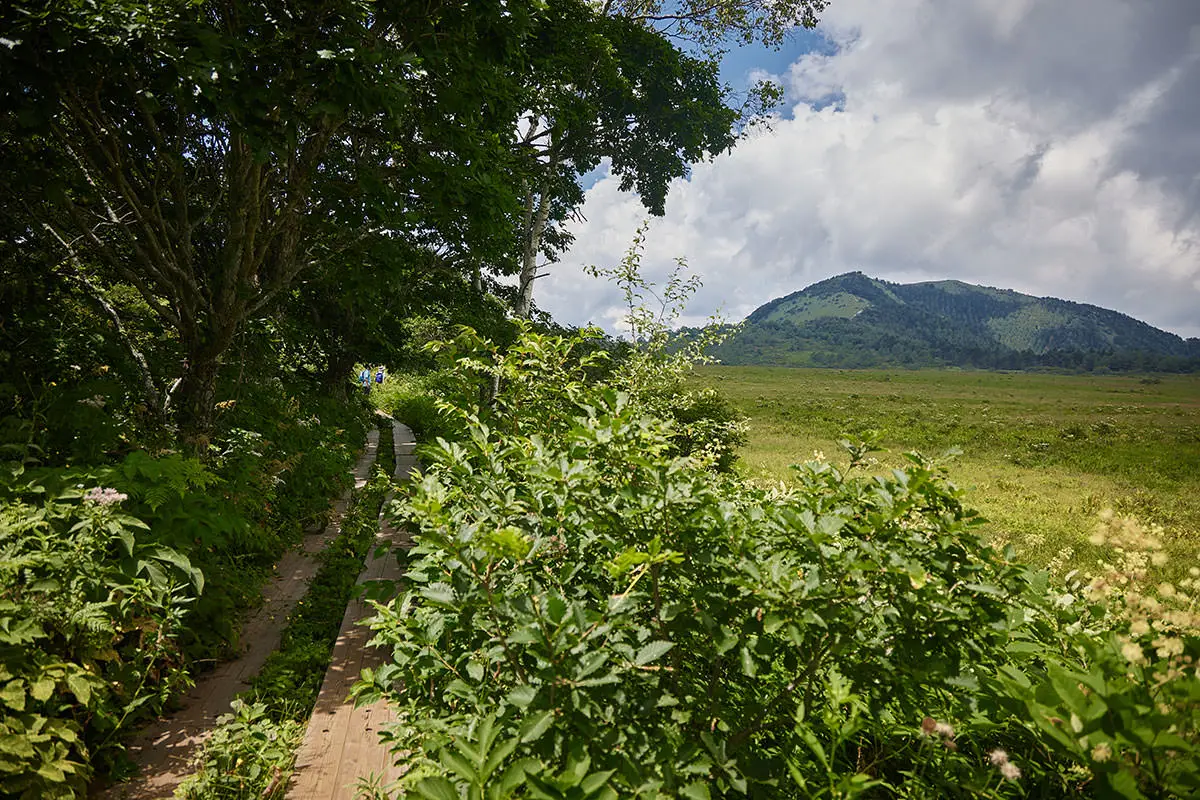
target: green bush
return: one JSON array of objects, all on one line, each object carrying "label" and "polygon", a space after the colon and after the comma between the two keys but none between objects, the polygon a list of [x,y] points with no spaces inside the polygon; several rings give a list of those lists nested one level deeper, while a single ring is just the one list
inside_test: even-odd
[{"label": "green bush", "polygon": [[453,438],[457,433],[453,416],[442,411],[438,406],[439,398],[444,395],[446,387],[454,383],[454,377],[435,370],[427,370],[419,373],[411,372],[389,375],[382,386],[378,386],[372,390],[371,400],[374,405],[410,427],[419,440],[432,441],[440,436]]},{"label": "green bush", "polygon": [[183,553],[161,544],[143,521],[124,512],[125,494],[93,483],[52,491],[37,482],[21,481],[9,486],[0,509],[0,790],[5,796],[27,798],[73,797],[82,792],[96,764],[103,764],[132,722],[157,711],[186,680],[178,637],[186,613],[204,587],[203,576]]},{"label": "green bush", "polygon": [[402,711],[394,749],[410,761],[404,787],[422,797],[815,797],[1194,796],[1197,777],[1197,701],[1200,697],[1195,584],[1136,590],[1137,558],[1097,584],[1057,587],[973,534],[974,517],[942,469],[914,453],[905,468],[884,476],[858,476],[869,448],[850,444],[850,471],[813,461],[798,468],[794,485],[768,490],[713,472],[704,457],[678,455],[675,424],[655,415],[643,394],[585,381],[575,341],[527,332],[502,356],[458,342],[463,374],[496,369],[504,380],[488,418],[459,408],[466,436],[425,447],[423,476],[395,511],[417,531],[408,572],[412,590],[379,609],[371,627],[393,658],[356,687],[359,697],[386,696]]},{"label": "green bush", "polygon": [[197,760],[197,772],[178,787],[174,796],[182,800],[268,800],[285,796],[295,749],[304,735],[304,724],[295,720],[275,720],[264,705],[234,700],[232,713],[218,718],[217,726],[205,743]]}]

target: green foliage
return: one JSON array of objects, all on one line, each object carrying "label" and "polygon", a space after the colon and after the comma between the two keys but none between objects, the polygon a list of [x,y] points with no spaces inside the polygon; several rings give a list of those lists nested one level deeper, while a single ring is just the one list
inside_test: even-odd
[{"label": "green foliage", "polygon": [[389,375],[382,386],[372,387],[371,400],[374,405],[410,427],[419,441],[432,441],[439,437],[452,438],[458,433],[453,416],[438,407],[438,398],[460,384],[461,380],[448,371],[436,371],[427,369],[419,372],[409,371]]},{"label": "green foliage", "polygon": [[0,787],[6,795],[25,798],[72,797],[82,790],[94,767],[113,755],[109,750],[132,722],[158,710],[186,680],[177,639],[186,610],[204,588],[204,577],[184,554],[157,541],[146,523],[119,508],[126,496],[110,488],[48,490],[40,483],[26,482],[9,488],[0,511]]},{"label": "green foliage", "polygon": [[[466,436],[424,448],[425,475],[395,510],[416,532],[407,594],[379,608],[371,627],[394,656],[355,689],[359,697],[385,695],[403,711],[394,746],[410,760],[405,786],[419,797],[920,797],[1079,796],[1101,786],[1115,796],[1191,796],[1196,775],[1197,623],[1189,584],[1154,591],[1155,603],[1176,597],[1166,623],[1133,620],[1122,608],[1150,608],[1146,592],[1102,597],[1093,583],[1086,599],[985,544],[945,469],[916,454],[887,476],[860,476],[817,460],[798,467],[792,484],[768,490],[710,471],[702,458],[675,456],[672,425],[614,386],[586,382],[570,352],[580,341],[548,339],[526,331],[516,346],[522,375],[504,375],[536,406],[502,405],[519,422],[494,425],[460,408]],[[853,463],[866,463],[869,446],[849,443]]]},{"label": "green foliage", "polygon": [[640,272],[646,227],[643,223],[619,265],[611,268],[589,267],[590,275],[612,279],[622,293],[628,311],[624,321],[634,342],[632,353],[621,359],[609,381],[644,405],[647,413],[675,422],[673,453],[679,455],[704,455],[717,470],[730,471],[736,459],[736,448],[746,443],[744,418],[721,394],[708,389],[694,390],[687,383],[695,365],[712,362],[707,351],[721,345],[729,334],[715,317],[693,337],[681,341],[672,330],[689,299],[701,285],[698,276],[682,277],[687,265],[683,259],[677,259],[677,266],[661,289],[645,280]]},{"label": "green foliage", "polygon": [[216,728],[206,741],[197,759],[198,771],[177,788],[174,796],[180,800],[268,800],[282,797],[286,791],[294,752],[304,734],[304,722],[287,719],[277,722],[264,704],[234,700],[232,713],[218,717]]},{"label": "green foliage", "polygon": [[[289,394],[273,381],[256,383],[222,406],[222,433],[207,464],[174,452],[131,449],[126,428],[116,438],[102,432],[121,428],[121,404],[88,395],[81,407],[91,421],[59,430],[52,401],[59,386],[31,402],[15,396],[4,422],[4,477],[0,487],[0,628],[13,636],[0,644],[0,734],[11,747],[0,762],[0,794],[31,797],[78,796],[91,778],[104,775],[121,756],[121,741],[135,724],[157,713],[189,683],[188,664],[225,655],[236,643],[240,616],[258,598],[262,581],[283,549],[325,513],[329,496],[345,485],[352,441],[362,435],[366,409]],[[70,467],[76,457],[102,458],[105,463]],[[103,447],[61,445],[57,442],[102,440]],[[63,399],[79,393],[67,386]],[[102,433],[87,440],[91,426]]]},{"label": "green foliage", "polygon": [[320,554],[321,566],[310,582],[308,590],[289,619],[281,637],[280,647],[270,655],[252,682],[251,698],[277,717],[290,716],[302,721],[306,719],[314,705],[330,661],[330,656],[349,601],[356,590],[356,580],[362,569],[364,558],[378,534],[378,515],[385,493],[391,488],[392,446],[390,431],[386,427],[381,430],[377,471],[373,479],[354,495],[345,516],[341,519],[339,533]]},{"label": "green foliage", "polygon": [[176,791],[177,798],[256,798],[281,796],[286,791],[296,750],[330,664],[330,656],[365,556],[378,531],[378,514],[385,493],[391,488],[389,476],[394,467],[390,429],[383,428],[380,435],[378,471],[366,487],[352,496],[348,510],[339,522],[339,533],[318,556],[322,563],[282,634],[280,647],[270,655],[253,681],[251,690],[233,704],[234,714],[223,716],[197,759],[197,772]]}]

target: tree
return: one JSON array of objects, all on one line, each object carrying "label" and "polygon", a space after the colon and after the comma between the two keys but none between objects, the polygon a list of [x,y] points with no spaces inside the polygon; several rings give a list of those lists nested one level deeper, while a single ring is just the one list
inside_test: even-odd
[{"label": "tree", "polygon": [[[146,401],[163,412],[171,410],[184,438],[201,447],[212,429],[217,370],[246,320],[270,312],[303,274],[332,263],[370,236],[435,226],[420,209],[461,200],[472,209],[495,208],[471,225],[475,232],[504,219],[515,195],[494,177],[504,161],[486,156],[509,153],[513,66],[529,19],[526,5],[389,4],[358,0],[295,4],[242,0],[199,4],[180,0],[159,4],[107,0],[87,6],[30,0],[0,10],[7,45],[0,48],[0,144],[9,181],[4,207],[22,209],[29,221],[22,235],[28,249],[53,254],[56,270],[102,305],[113,286],[131,285],[178,344],[185,361],[159,369],[138,358],[112,303],[112,333],[125,341],[141,370]],[[453,174],[456,180],[429,186],[427,180]],[[432,162],[444,166],[431,175],[421,170]]]},{"label": "tree", "polygon": [[522,247],[516,312],[528,317],[541,255],[551,260],[571,241],[561,226],[584,201],[579,178],[607,159],[623,191],[635,190],[650,214],[663,215],[669,182],[687,175],[690,164],[728,150],[736,141],[735,127],[768,110],[780,98],[776,87],[760,83],[736,109],[732,90],[719,82],[719,59],[730,42],[777,45],[798,25],[812,27],[825,4],[822,0],[674,2],[611,1],[602,3],[564,2],[551,3],[529,46],[534,67],[519,127],[530,176],[522,186],[526,204],[520,222]]}]

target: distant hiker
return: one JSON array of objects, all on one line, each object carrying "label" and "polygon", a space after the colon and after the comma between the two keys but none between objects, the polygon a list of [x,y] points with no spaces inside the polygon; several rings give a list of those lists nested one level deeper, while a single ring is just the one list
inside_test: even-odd
[{"label": "distant hiker", "polygon": [[385,374],[384,369],[381,365],[377,370],[375,376],[375,383],[379,385],[383,385]]},{"label": "distant hiker", "polygon": [[370,383],[371,377],[370,371],[365,368],[359,373],[359,382],[364,392],[369,393],[371,387]]}]

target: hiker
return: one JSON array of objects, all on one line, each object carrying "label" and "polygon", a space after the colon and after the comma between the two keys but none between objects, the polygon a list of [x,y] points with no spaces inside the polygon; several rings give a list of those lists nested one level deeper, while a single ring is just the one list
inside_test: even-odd
[{"label": "hiker", "polygon": [[375,376],[375,383],[381,386],[384,381],[385,374],[384,369],[381,365],[377,369]]},{"label": "hiker", "polygon": [[359,375],[359,382],[364,392],[369,394],[371,386],[370,382],[371,378],[370,371],[364,367]]}]

